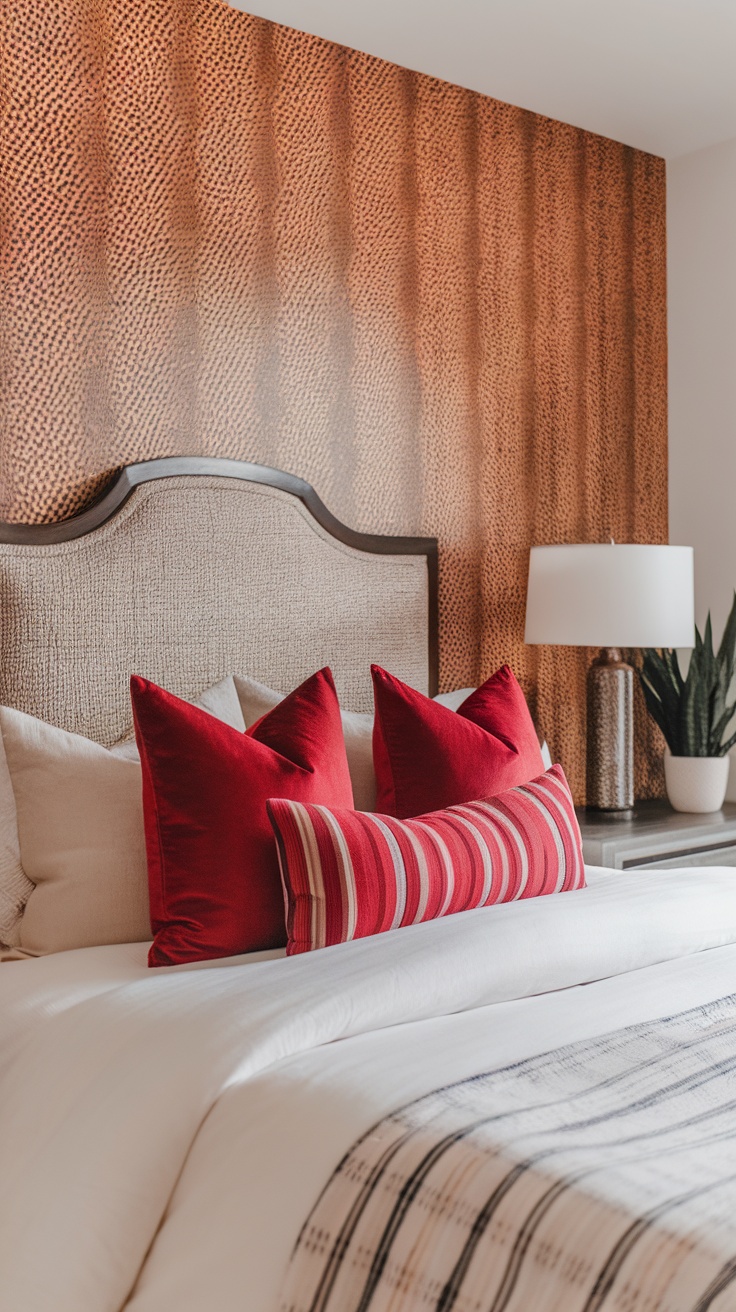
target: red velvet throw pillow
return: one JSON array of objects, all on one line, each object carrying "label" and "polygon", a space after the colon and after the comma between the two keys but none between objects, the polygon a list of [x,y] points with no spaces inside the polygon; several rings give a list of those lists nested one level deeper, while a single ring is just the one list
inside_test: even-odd
[{"label": "red velvet throw pillow", "polygon": [[405,821],[389,817],[280,800],[269,800],[268,807],[278,844],[282,876],[287,896],[288,955],[295,954],[482,906],[583,888],[585,879],[580,833],[573,802],[562,768],[558,764],[533,781],[497,796]]},{"label": "red velvet throw pillow", "polygon": [[545,770],[536,731],[522,690],[510,668],[506,664],[465,700],[456,712],[436,703],[374,664],[372,668],[375,703],[373,749],[377,788],[377,810],[402,819],[497,794],[535,778]]},{"label": "red velvet throw pillow", "polygon": [[323,669],[299,686],[245,735],[137,675],[131,679],[131,696],[143,774],[143,798],[148,864],[151,919],[154,936],[148,965],[162,966],[283,946],[286,941],[284,902],[276,850],[265,804],[275,794],[301,801],[351,808],[353,800],[336,691],[330,669]]}]

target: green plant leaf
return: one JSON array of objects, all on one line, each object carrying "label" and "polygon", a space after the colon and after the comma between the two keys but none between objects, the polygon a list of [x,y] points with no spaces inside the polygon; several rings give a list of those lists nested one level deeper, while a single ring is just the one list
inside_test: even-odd
[{"label": "green plant leaf", "polygon": [[735,589],[731,609],[725,625],[717,656],[718,663],[722,667],[729,687],[733,680],[736,669],[736,591]]},{"label": "green plant leaf", "polygon": [[725,732],[736,711],[736,701],[725,708],[720,718],[713,727],[712,736],[714,742],[720,745]]},{"label": "green plant leaf", "polygon": [[709,618],[703,638],[696,627],[695,636],[695,646],[691,658],[682,699],[683,735],[686,755],[702,757],[710,754],[710,729],[712,721],[712,706],[716,677],[715,659],[712,648],[712,634]]},{"label": "green plant leaf", "polygon": [[661,701],[655,692],[642,675],[641,680],[643,694],[648,711],[663,734],[672,754],[680,754],[677,750],[677,741],[672,731],[672,723],[668,719]]},{"label": "green plant leaf", "polygon": [[728,711],[727,703],[732,687],[736,665],[736,591],[734,597],[716,659],[718,674],[718,686],[713,701],[713,717],[712,746],[715,753],[720,746],[722,738],[734,713],[733,707]]},{"label": "green plant leaf", "polygon": [[723,738],[736,715],[736,700],[732,686],[736,677],[736,592],[717,653],[714,652],[711,615],[707,616],[703,634],[696,627],[694,643],[687,674],[683,679],[676,651],[647,649],[643,653],[639,675],[646,706],[673,754],[691,756],[720,756],[736,744],[736,733],[724,743]]},{"label": "green plant leaf", "polygon": [[676,653],[666,650],[647,649],[643,652],[640,679],[647,708],[661,730],[672,754],[683,755],[681,703],[684,685]]},{"label": "green plant leaf", "polygon": [[719,750],[715,755],[724,756],[736,745],[736,731],[726,742],[721,744]]},{"label": "green plant leaf", "polygon": [[715,720],[721,717],[725,704],[725,692],[721,695],[720,669],[714,652],[713,645],[711,617],[708,612],[701,651],[703,680],[703,717],[700,727],[706,755],[714,755],[721,739],[714,740],[713,727]]}]

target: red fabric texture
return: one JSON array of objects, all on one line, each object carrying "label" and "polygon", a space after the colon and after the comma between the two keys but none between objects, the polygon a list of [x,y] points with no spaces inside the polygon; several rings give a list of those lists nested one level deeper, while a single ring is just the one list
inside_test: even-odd
[{"label": "red fabric texture", "polygon": [[153,938],[148,965],[163,966],[283,946],[286,941],[284,902],[276,850],[265,801],[275,794],[297,800],[351,808],[353,801],[338,701],[331,672],[324,668],[297,688],[245,735],[138,676],[131,679],[131,696],[143,774],[143,797]]},{"label": "red fabric texture", "polygon": [[454,712],[433,701],[380,668],[372,665],[375,703],[373,750],[377,787],[377,810],[399,818],[407,818],[480,798],[487,798],[535,778],[545,770],[536,731],[522,690],[510,668],[505,664]]},{"label": "red fabric texture", "polygon": [[288,954],[295,954],[482,906],[582,888],[585,880],[580,833],[570,792],[562,768],[557,764],[537,779],[485,801],[477,801],[405,821],[390,817],[273,799],[267,805],[277,839],[282,877],[287,897]]}]

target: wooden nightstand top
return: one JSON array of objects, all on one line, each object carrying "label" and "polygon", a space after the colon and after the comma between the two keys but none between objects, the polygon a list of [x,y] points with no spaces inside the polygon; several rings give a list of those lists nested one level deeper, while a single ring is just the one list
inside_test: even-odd
[{"label": "wooden nightstand top", "polygon": [[580,807],[577,812],[583,839],[583,850],[586,863],[622,869],[645,868],[673,868],[703,865],[736,865],[736,803],[725,803],[721,811],[706,815],[687,814],[674,811],[666,801],[638,802],[633,815],[625,818],[613,818]]}]

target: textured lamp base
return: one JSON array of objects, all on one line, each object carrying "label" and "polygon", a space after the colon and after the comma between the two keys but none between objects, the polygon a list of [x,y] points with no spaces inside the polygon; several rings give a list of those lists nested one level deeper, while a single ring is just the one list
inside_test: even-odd
[{"label": "textured lamp base", "polygon": [[633,739],[633,717],[634,673],[632,668],[622,660],[619,649],[609,648],[602,650],[589,669],[587,707],[587,808],[624,816],[632,811],[634,802]]}]

